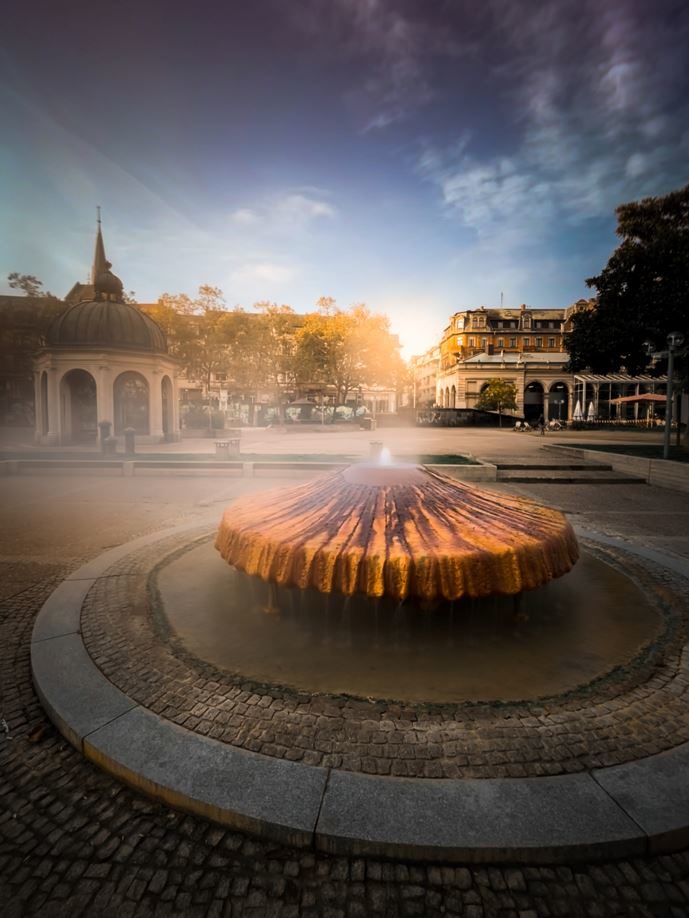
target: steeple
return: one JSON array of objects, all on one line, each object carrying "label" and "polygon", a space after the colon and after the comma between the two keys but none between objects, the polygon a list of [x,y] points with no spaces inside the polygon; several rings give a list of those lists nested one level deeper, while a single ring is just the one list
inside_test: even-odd
[{"label": "steeple", "polygon": [[108,270],[110,266],[106,259],[102,234],[101,227],[101,208],[97,205],[97,233],[91,277],[91,282],[94,286],[98,276]]},{"label": "steeple", "polygon": [[97,206],[97,223],[98,227],[94,253],[91,282],[93,286],[95,300],[111,300],[117,302],[122,302],[123,286],[121,280],[110,271],[111,263],[106,259],[101,228],[100,206]]}]

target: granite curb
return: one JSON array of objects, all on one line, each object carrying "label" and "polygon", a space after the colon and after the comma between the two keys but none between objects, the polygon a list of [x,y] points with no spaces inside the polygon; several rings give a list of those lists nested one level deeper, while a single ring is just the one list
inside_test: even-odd
[{"label": "granite curb", "polygon": [[[92,662],[80,634],[81,606],[90,588],[116,562],[139,549],[169,537],[214,524],[215,514],[147,535],[107,551],[71,574],[49,597],[36,619],[31,646],[32,675],[39,698],[63,736],[89,759],[132,786],[173,806],[270,839],[334,853],[467,863],[500,862],[536,864],[608,859],[675,850],[689,841],[689,796],[684,778],[689,760],[689,744],[635,762],[573,775],[516,779],[420,779],[373,776],[275,759],[200,736],[151,713],[114,686]],[[586,535],[649,559],[649,550],[587,531]],[[689,564],[653,552],[653,561],[688,576]]]}]

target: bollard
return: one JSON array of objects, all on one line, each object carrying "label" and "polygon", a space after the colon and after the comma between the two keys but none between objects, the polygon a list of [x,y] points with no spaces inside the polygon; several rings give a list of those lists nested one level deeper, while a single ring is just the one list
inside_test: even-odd
[{"label": "bollard", "polygon": [[131,427],[128,427],[123,429],[125,448],[125,455],[135,455],[135,429]]}]

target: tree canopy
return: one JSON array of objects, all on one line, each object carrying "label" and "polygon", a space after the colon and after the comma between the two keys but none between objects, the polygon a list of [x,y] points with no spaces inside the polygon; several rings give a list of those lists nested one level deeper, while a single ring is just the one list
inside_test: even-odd
[{"label": "tree canopy", "polygon": [[505,409],[509,410],[516,409],[517,405],[516,402],[517,390],[516,386],[513,382],[499,378],[490,378],[487,382],[480,394],[476,404],[477,408],[483,410],[497,410],[500,414]]},{"label": "tree canopy", "polygon": [[631,375],[642,371],[649,362],[642,343],[650,339],[659,350],[665,347],[668,333],[680,330],[689,341],[689,185],[664,196],[648,198],[619,206],[616,211],[618,222],[616,233],[623,239],[599,275],[586,280],[587,285],[597,290],[597,308],[574,315],[572,332],[565,337],[565,345],[570,355],[569,368],[574,372],[587,368],[599,373],[615,372],[624,367]]},{"label": "tree canopy", "polygon": [[339,309],[332,298],[320,298],[318,311],[307,315],[297,337],[295,364],[298,382],[304,385],[319,386],[324,390],[334,390],[336,406],[345,404],[348,394],[362,386],[395,385],[403,370],[397,338],[390,331],[387,316],[372,314],[364,304],[357,304],[347,311]]}]

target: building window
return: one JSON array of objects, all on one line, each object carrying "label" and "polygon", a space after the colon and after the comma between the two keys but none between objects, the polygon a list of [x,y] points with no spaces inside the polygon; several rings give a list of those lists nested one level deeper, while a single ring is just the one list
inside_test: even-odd
[{"label": "building window", "polygon": [[500,348],[504,348],[504,340],[503,338],[499,338],[498,341],[498,347]]},{"label": "building window", "polygon": [[555,346],[555,338],[552,338],[552,337],[548,339],[548,345],[550,348],[554,348]]},{"label": "building window", "polygon": [[469,340],[469,347],[472,347],[472,349],[475,345],[475,339],[472,337],[470,337]]},{"label": "building window", "polygon": [[510,347],[512,348],[516,348],[517,344],[517,339],[513,337],[514,338],[510,338]]},{"label": "building window", "polygon": [[485,352],[487,344],[487,340],[485,337],[481,339],[481,346]]},{"label": "building window", "polygon": [[523,338],[523,344],[526,348],[527,347],[530,345],[530,339],[528,336]]},{"label": "building window", "polygon": [[543,346],[543,338],[541,337],[537,337],[536,340],[536,347],[538,348],[542,348]]}]

